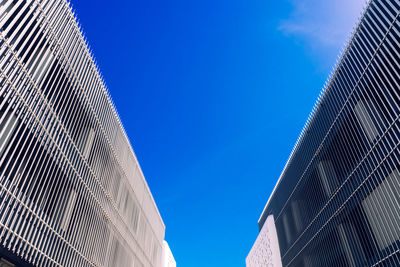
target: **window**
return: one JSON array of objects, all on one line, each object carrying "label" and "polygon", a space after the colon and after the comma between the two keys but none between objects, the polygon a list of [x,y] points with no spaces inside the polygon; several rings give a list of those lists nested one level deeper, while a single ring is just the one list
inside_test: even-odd
[{"label": "window", "polygon": [[358,102],[354,109],[357,118],[362,127],[370,142],[373,142],[374,140],[378,135],[378,131],[375,125],[372,120],[370,115],[367,110],[368,105],[363,103],[363,101],[359,101],[361,102]]},{"label": "window", "polygon": [[384,249],[400,238],[400,228],[398,222],[400,222],[400,215],[399,211],[400,203],[400,172],[396,169],[386,177],[386,179],[365,198],[362,203],[362,206],[366,214],[367,219],[371,227],[374,236],[380,249]]}]

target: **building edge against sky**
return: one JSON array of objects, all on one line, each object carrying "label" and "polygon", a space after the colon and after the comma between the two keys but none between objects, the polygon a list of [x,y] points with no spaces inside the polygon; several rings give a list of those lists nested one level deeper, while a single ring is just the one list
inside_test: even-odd
[{"label": "building edge against sky", "polygon": [[173,255],[171,250],[167,242],[164,239],[163,244],[162,262],[162,266],[165,267],[176,267],[176,262]]},{"label": "building edge against sky", "polygon": [[24,266],[161,266],[165,227],[153,198],[104,82],[68,1],[64,0],[14,1],[0,1],[0,203],[0,263],[10,262]]},{"label": "building edge against sky", "polygon": [[[400,261],[400,181],[400,23],[398,18],[400,11],[400,0],[373,0],[368,2],[361,18],[339,61],[324,88],[297,142],[259,219],[260,233],[245,261],[248,267],[263,266],[278,257],[282,260],[274,266],[398,266]],[[277,232],[277,242],[274,242],[273,232]],[[272,248],[279,245],[278,253]]]}]

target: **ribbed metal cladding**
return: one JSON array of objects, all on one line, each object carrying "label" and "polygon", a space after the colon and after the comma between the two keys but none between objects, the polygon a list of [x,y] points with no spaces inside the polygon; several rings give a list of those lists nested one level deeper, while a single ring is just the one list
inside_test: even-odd
[{"label": "ribbed metal cladding", "polygon": [[165,228],[119,118],[68,2],[64,0],[39,1],[19,0],[0,0],[0,246],[29,265],[42,266],[160,266],[162,244]]},{"label": "ribbed metal cladding", "polygon": [[260,230],[267,216],[273,214],[275,218],[283,266],[400,266],[400,68],[400,0],[371,0],[368,4],[353,35],[348,44],[294,150],[288,161],[259,221]]}]

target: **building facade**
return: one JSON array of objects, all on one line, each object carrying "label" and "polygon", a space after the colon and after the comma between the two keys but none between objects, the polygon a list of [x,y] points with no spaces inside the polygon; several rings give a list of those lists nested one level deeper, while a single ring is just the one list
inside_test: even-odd
[{"label": "building facade", "polygon": [[[259,220],[259,228],[262,232],[268,217],[273,216],[277,234],[282,266],[400,266],[400,74],[400,0],[371,0],[368,4],[348,44],[317,103],[271,195]],[[256,250],[268,251],[263,247],[255,246]],[[251,251],[249,256],[262,254]]]},{"label": "building facade", "polygon": [[264,224],[251,250],[246,259],[246,267],[258,267],[262,266],[275,267],[282,267],[282,265],[279,247],[279,243],[273,215],[269,215]]},{"label": "building facade", "polygon": [[171,250],[167,242],[164,239],[163,243],[162,254],[162,267],[176,267],[176,262],[173,255]]},{"label": "building facade", "polygon": [[0,266],[7,266],[152,266],[161,266],[162,246],[165,229],[164,225],[126,134],[69,4],[66,0],[0,0]]}]

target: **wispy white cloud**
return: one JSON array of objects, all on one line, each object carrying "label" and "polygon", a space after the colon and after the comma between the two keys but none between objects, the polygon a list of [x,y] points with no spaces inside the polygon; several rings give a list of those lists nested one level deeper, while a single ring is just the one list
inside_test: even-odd
[{"label": "wispy white cloud", "polygon": [[312,47],[331,48],[338,49],[348,37],[356,23],[366,3],[365,0],[291,0],[293,7],[293,11],[287,19],[282,20],[279,26],[279,30],[285,34],[301,38],[308,42]]}]

